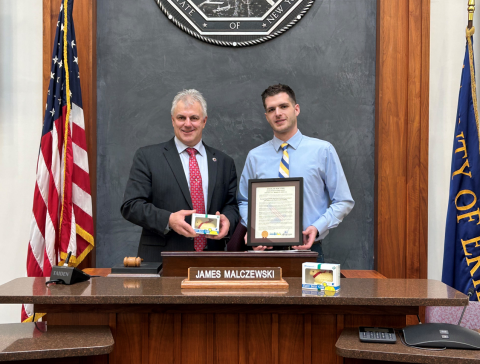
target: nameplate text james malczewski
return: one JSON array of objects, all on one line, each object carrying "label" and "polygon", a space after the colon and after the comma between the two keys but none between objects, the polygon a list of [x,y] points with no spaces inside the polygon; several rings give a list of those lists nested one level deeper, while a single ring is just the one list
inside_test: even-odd
[{"label": "nameplate text james malczewski", "polygon": [[222,267],[193,267],[189,269],[189,281],[199,281],[208,280],[212,281],[219,280],[225,281],[226,280],[279,280],[282,278],[281,273],[281,268],[277,267],[228,267],[230,268]]}]

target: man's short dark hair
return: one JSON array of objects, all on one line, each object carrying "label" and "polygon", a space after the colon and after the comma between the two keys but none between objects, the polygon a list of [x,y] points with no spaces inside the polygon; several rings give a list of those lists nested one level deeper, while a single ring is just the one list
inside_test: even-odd
[{"label": "man's short dark hair", "polygon": [[275,85],[272,85],[267,88],[262,94],[262,101],[265,109],[266,109],[265,100],[268,97],[274,96],[278,94],[283,92],[287,93],[289,97],[292,101],[294,106],[296,103],[296,99],[294,91],[287,85],[279,84]]}]

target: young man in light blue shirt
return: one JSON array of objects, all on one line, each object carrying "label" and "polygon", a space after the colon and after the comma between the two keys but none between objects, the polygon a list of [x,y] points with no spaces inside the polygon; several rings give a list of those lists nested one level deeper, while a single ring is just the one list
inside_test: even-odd
[{"label": "young man in light blue shirt", "polygon": [[[318,261],[323,263],[323,252],[321,244],[321,240],[326,237],[330,229],[335,228],[351,210],[354,204],[339,158],[333,146],[328,142],[318,139],[305,136],[299,130],[297,124],[297,118],[300,113],[300,107],[296,102],[294,91],[288,86],[279,84],[268,87],[262,94],[266,118],[274,133],[274,138],[249,152],[240,180],[240,184],[237,197],[241,218],[241,223],[246,227],[248,214],[248,179],[279,178],[279,173],[286,177],[304,177],[303,245],[292,247],[303,251],[310,249],[319,253]],[[288,170],[287,175],[279,168],[283,153],[282,144],[289,143],[286,147],[288,155]],[[258,250],[272,249],[271,247],[260,246],[253,249]]]}]

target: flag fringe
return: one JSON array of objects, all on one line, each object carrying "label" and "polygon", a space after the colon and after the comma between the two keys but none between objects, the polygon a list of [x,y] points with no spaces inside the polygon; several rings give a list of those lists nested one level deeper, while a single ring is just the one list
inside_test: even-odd
[{"label": "flag fringe", "polygon": [[[21,323],[38,322],[39,319],[46,315],[46,313],[34,313],[34,314],[30,316]],[[34,316],[36,319],[36,321],[34,321]]]},{"label": "flag fringe", "polygon": [[[76,267],[77,266],[83,261],[86,256],[93,248],[93,243],[91,243],[87,240],[91,245],[87,246],[83,252],[77,257],[72,254],[69,261],[69,265]],[[59,265],[63,265],[64,262],[68,255],[68,253],[64,252],[60,252],[60,256],[61,260],[60,259]],[[93,242],[93,236],[92,238],[90,234],[87,233],[91,238]],[[78,229],[78,224],[77,227]]]},{"label": "flag fringe", "polygon": [[82,228],[82,227],[77,224],[76,225],[76,233],[79,235],[86,241],[93,246],[94,246],[94,240],[93,236]]}]

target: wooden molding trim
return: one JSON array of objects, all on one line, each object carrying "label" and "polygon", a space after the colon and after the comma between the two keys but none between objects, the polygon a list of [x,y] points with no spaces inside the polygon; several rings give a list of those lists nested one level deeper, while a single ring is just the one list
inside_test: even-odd
[{"label": "wooden molding trim", "polygon": [[375,163],[375,270],[389,278],[427,278],[428,220],[428,136],[429,84],[430,0],[377,0],[376,112]]}]

